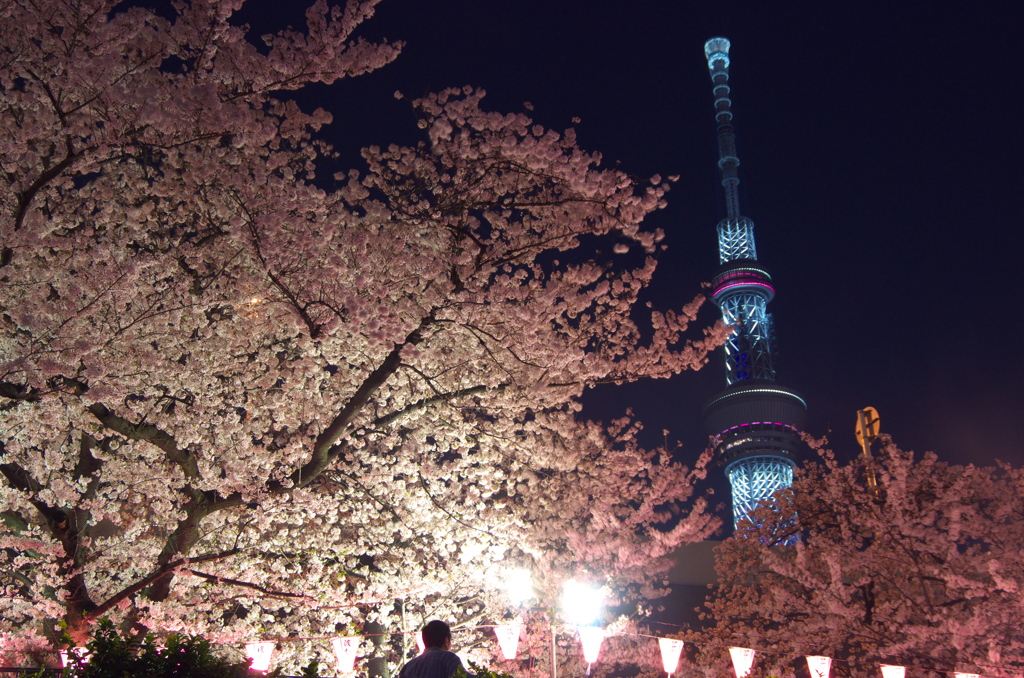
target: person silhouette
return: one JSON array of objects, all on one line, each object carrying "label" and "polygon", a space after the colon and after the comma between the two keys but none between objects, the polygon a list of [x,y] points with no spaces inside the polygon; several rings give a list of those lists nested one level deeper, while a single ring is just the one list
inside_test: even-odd
[{"label": "person silhouette", "polygon": [[405,663],[399,673],[399,678],[452,678],[459,669],[465,670],[459,657],[451,651],[451,631],[449,625],[443,621],[435,619],[427,623],[422,629],[422,638],[425,648],[423,653]]}]

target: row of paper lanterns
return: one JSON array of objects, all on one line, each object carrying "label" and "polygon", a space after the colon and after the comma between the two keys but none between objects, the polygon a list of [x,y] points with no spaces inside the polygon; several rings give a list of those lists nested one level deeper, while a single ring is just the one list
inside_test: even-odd
[{"label": "row of paper lanterns", "polygon": [[[584,659],[588,665],[587,675],[591,667],[598,660],[603,641],[606,636],[605,630],[599,627],[577,627],[577,631],[581,642]],[[499,625],[494,627],[495,636],[503,657],[507,660],[516,659],[522,627],[520,623]],[[339,673],[347,673],[353,670],[360,637],[340,637],[332,639]],[[246,644],[246,654],[252,660],[251,669],[258,671],[268,671],[276,641],[263,641]],[[664,667],[669,676],[676,671],[684,644],[681,640],[666,638],[658,638]],[[417,631],[416,639],[418,649],[422,653],[425,649],[421,633]]]},{"label": "row of paper lanterns", "polygon": [[[584,659],[588,665],[587,676],[592,665],[597,662],[606,633],[604,629],[594,626],[585,626],[576,628],[581,642]],[[353,671],[361,636],[331,638],[339,673],[349,673]],[[510,660],[516,658],[522,627],[520,623],[496,625],[494,630],[497,642],[504,658]],[[259,641],[246,643],[246,655],[252,660],[251,669],[262,672],[269,670],[276,641]],[[678,670],[679,662],[684,644],[682,640],[667,638],[658,638],[663,667],[669,678]],[[736,678],[747,678],[753,666],[756,651],[749,648],[731,647],[730,654]],[[805,656],[811,678],[829,678],[832,658],[824,656]],[[905,666],[882,664],[881,668],[882,678],[905,678]],[[72,648],[84,663],[88,661],[89,653],[83,648]],[[425,649],[421,632],[416,632],[417,649],[422,653]],[[954,678],[979,678],[978,674],[954,672]],[[66,667],[69,659],[67,651],[60,651],[62,665]]]},{"label": "row of paper lanterns", "polygon": [[[357,652],[361,639],[358,635],[351,637],[336,637],[331,639],[337,662],[338,672],[349,672],[353,670]],[[259,641],[246,643],[245,648],[247,657],[251,660],[250,668],[256,671],[265,672],[269,669],[276,641]],[[62,666],[66,668],[71,661],[70,655],[75,655],[83,663],[88,663],[91,654],[85,647],[76,647],[69,650],[63,650],[59,652]],[[422,653],[423,648],[421,635],[417,633],[417,641]]]},{"label": "row of paper lanterns", "polygon": [[[755,655],[755,650],[747,648],[731,647],[730,653],[735,673],[737,678],[747,678],[752,668]],[[832,658],[824,656],[805,656],[811,678],[829,678]],[[881,664],[880,668],[883,678],[905,678],[905,666]],[[979,674],[954,672],[954,678],[980,678]],[[666,672],[669,667],[666,663]]]}]

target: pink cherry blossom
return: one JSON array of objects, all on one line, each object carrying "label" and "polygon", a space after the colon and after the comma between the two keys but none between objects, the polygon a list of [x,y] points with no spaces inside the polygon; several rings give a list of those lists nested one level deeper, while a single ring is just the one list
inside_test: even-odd
[{"label": "pink cherry blossom", "polygon": [[[863,461],[843,465],[825,450],[819,464],[806,464],[789,490],[777,493],[778,511],[766,506],[717,549],[718,589],[708,605],[717,625],[700,640],[708,649],[741,643],[767,652],[764,670],[771,673],[800,655],[830,655],[853,673],[878,674],[878,664],[908,665],[910,674],[922,670],[1000,675],[1018,674],[1024,664],[1024,638],[1020,633],[1020,616],[1024,598],[1024,556],[1019,546],[1024,538],[1024,474],[1018,469],[950,465],[939,461],[934,454],[913,455],[886,441],[872,463],[878,480],[877,492],[868,487]],[[801,537],[796,546],[780,546],[795,532]]]},{"label": "pink cherry blossom", "polygon": [[[661,204],[669,185],[657,177],[641,184],[576,145],[574,132],[546,130],[525,115],[488,112],[479,89],[449,90],[412,102],[425,132],[419,145],[366,148],[363,168],[333,172],[338,187],[330,192],[314,183],[314,167],[333,158],[316,134],[333,119],[326,111],[305,112],[286,94],[314,82],[329,84],[382,67],[398,55],[400,43],[368,43],[352,34],[374,12],[374,0],[312,4],[304,30],[282,29],[257,48],[231,19],[241,0],[177,2],[173,19],[108,0],[15,0],[0,6],[0,428],[0,510],[8,519],[0,558],[11,595],[0,599],[0,633],[24,649],[50,643],[59,621],[79,640],[102,615],[162,632],[187,631],[230,643],[268,635],[308,637],[377,620],[396,630],[412,630],[427,612],[461,621],[500,618],[506,608],[498,581],[507,567],[529,567],[539,589],[551,594],[571,575],[602,580],[624,606],[655,590],[676,544],[705,537],[716,525],[692,490],[705,468],[678,465],[668,449],[643,450],[631,415],[607,425],[582,418],[580,395],[593,385],[668,377],[703,365],[725,330],[690,331],[696,307],[653,312],[648,329],[637,325],[636,298],[655,273],[657,233],[643,230],[642,219]],[[640,264],[603,253],[626,248],[649,255]],[[282,665],[298,663],[312,650],[296,642]]]}]

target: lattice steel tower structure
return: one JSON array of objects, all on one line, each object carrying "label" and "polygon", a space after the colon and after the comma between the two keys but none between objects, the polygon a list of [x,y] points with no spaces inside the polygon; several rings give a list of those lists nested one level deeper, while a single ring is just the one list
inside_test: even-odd
[{"label": "lattice steel tower structure", "polygon": [[731,486],[734,524],[738,523],[762,500],[770,499],[775,490],[791,485],[800,435],[806,421],[806,403],[797,393],[776,383],[771,351],[773,318],[766,310],[775,293],[770,275],[757,261],[753,222],[740,214],[738,190],[738,160],[732,118],[729,79],[729,40],[720,37],[706,41],[705,53],[713,84],[718,132],[719,160],[726,205],[726,217],[717,225],[720,269],[713,281],[711,296],[721,310],[723,321],[735,328],[724,348],[727,387],[704,406],[704,421],[717,453],[722,456]]}]

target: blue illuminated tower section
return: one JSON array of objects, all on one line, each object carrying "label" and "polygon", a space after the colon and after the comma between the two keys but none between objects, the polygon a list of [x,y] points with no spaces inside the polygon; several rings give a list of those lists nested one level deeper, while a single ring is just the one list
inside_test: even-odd
[{"label": "blue illuminated tower section", "polygon": [[711,296],[721,311],[723,320],[734,329],[724,348],[727,388],[706,403],[703,420],[717,452],[723,458],[731,486],[734,523],[739,523],[760,501],[770,499],[774,492],[791,484],[802,430],[806,420],[806,403],[797,393],[776,383],[771,349],[773,320],[766,307],[776,294],[770,275],[757,260],[753,222],[740,214],[738,166],[729,83],[729,40],[715,37],[704,45],[713,86],[718,134],[719,161],[726,202],[726,217],[717,226],[720,268],[713,282]]}]

